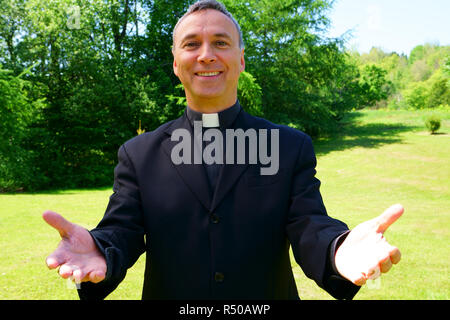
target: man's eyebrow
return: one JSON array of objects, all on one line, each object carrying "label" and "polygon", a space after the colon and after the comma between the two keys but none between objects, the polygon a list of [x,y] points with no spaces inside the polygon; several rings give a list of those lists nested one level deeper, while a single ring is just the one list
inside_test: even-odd
[{"label": "man's eyebrow", "polygon": [[231,36],[227,33],[218,33],[214,34],[215,37],[222,38],[226,38],[231,39]]},{"label": "man's eyebrow", "polygon": [[197,37],[197,34],[193,33],[189,34],[183,37],[181,41],[182,42],[187,40],[192,39]]},{"label": "man's eyebrow", "polygon": [[[191,34],[188,34],[182,38],[181,42],[183,42],[187,40],[193,39],[198,37],[198,34],[194,33],[189,33]],[[231,36],[227,33],[216,33],[215,32],[214,37],[220,38],[224,38],[231,39]]]}]

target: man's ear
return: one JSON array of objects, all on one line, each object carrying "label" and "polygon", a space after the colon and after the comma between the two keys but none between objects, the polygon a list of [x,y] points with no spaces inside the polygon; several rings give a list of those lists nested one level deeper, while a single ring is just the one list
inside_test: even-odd
[{"label": "man's ear", "polygon": [[242,49],[241,53],[240,64],[241,65],[240,68],[240,72],[246,71],[245,70],[245,62],[244,51],[246,50]]},{"label": "man's ear", "polygon": [[173,69],[174,73],[178,78],[177,68],[177,64],[175,58],[173,60]]}]

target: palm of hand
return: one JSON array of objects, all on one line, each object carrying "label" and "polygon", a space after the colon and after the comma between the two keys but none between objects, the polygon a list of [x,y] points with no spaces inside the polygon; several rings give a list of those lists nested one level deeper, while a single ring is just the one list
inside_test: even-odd
[{"label": "palm of hand", "polygon": [[105,278],[106,272],[106,261],[104,257],[97,247],[94,241],[88,231],[80,226],[71,223],[56,213],[47,211],[44,216],[45,221],[58,230],[62,238],[57,248],[46,260],[48,266],[51,270],[59,267],[59,274],[64,278],[73,277],[76,283],[88,281],[96,283],[101,281]]},{"label": "palm of hand", "polygon": [[380,272],[383,273],[388,272],[392,265],[399,262],[401,255],[399,250],[395,247],[390,245],[383,236],[385,230],[403,214],[403,207],[396,205],[386,210],[382,215],[376,218],[360,224],[351,231],[336,253],[335,260],[335,264],[338,271],[341,275],[352,282],[357,285],[363,285],[368,279],[378,277]]}]

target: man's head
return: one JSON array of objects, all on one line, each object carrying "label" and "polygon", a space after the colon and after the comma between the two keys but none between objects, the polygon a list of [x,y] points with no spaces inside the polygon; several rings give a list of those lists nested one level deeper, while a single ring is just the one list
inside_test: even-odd
[{"label": "man's head", "polygon": [[241,49],[244,49],[244,43],[243,38],[242,31],[239,24],[229,12],[223,4],[215,0],[200,0],[189,7],[188,11],[180,18],[174,28],[172,35],[173,40],[173,44],[172,51],[175,47],[175,35],[178,28],[180,24],[185,18],[193,13],[203,10],[210,9],[218,11],[222,13],[228,17],[232,21],[236,28],[238,32],[239,36],[239,45]]},{"label": "man's head", "polygon": [[191,6],[187,13],[181,18],[174,29],[173,38],[174,71],[184,86],[188,105],[199,112],[216,112],[233,105],[237,98],[237,88],[239,76],[245,67],[243,42],[239,26],[222,4],[212,0],[202,0]]}]

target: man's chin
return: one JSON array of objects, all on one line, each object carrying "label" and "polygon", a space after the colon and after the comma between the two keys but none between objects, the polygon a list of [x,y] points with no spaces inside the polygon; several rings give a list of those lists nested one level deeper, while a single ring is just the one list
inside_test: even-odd
[{"label": "man's chin", "polygon": [[227,96],[222,92],[217,92],[217,90],[210,90],[212,91],[208,91],[198,92],[194,95],[191,96],[196,98],[195,99],[200,101],[204,100],[202,101],[222,100],[220,99],[226,100]]}]

